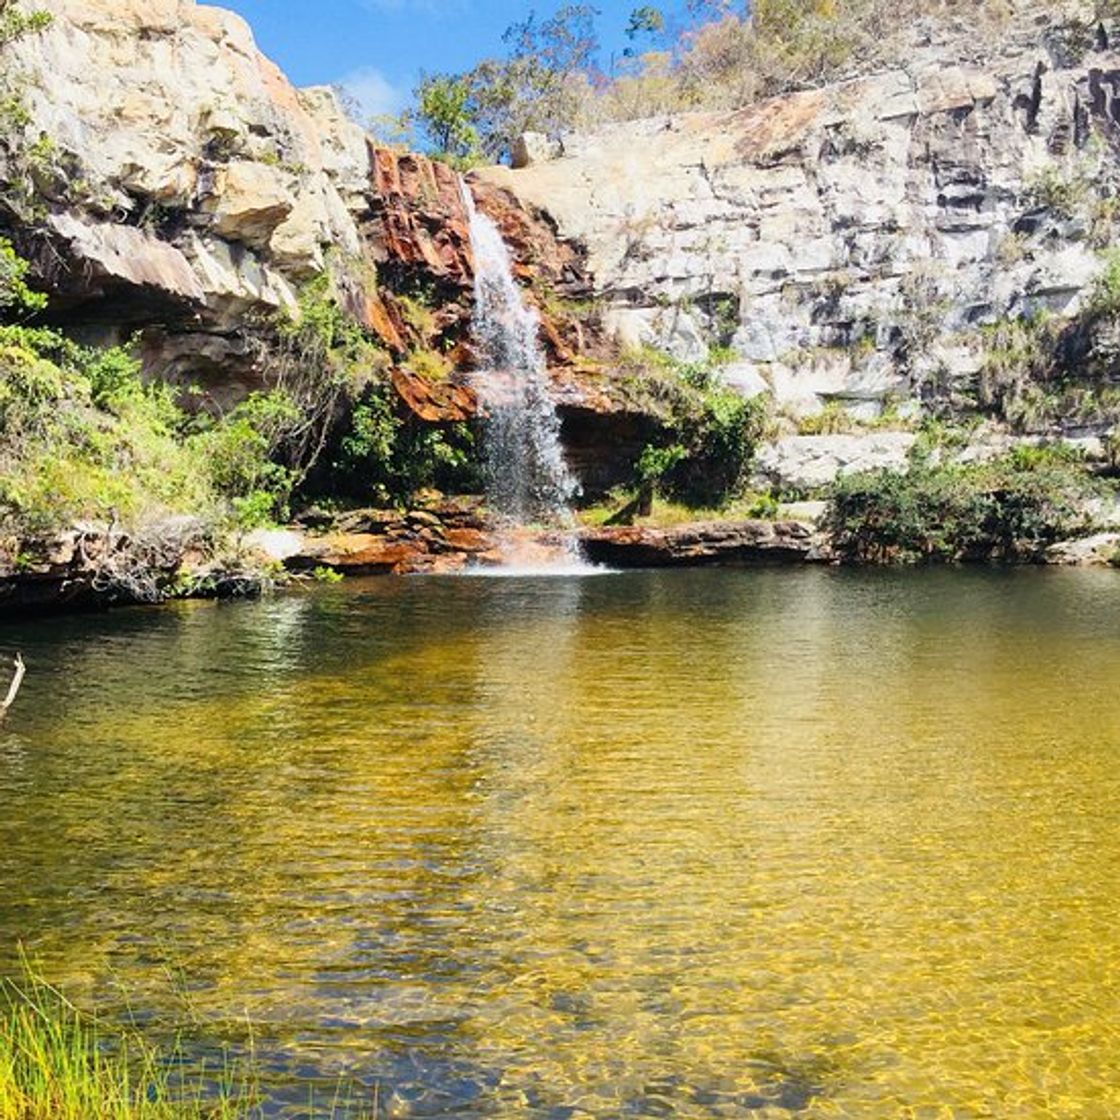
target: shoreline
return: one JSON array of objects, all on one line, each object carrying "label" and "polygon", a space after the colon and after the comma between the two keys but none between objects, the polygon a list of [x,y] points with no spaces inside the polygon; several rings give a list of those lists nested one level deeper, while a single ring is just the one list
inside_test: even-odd
[{"label": "shoreline", "polygon": [[[103,526],[84,525],[42,539],[21,542],[15,559],[0,552],[0,621],[101,610],[119,606],[157,606],[176,601],[253,598],[300,581],[388,575],[459,574],[472,567],[495,568],[507,566],[510,539],[521,557],[543,566],[563,550],[565,538],[554,531],[522,530],[513,539],[495,530],[476,499],[455,499],[407,511],[355,510],[333,517],[314,514],[291,526],[245,533],[232,553],[217,560],[205,554],[189,531],[181,534],[173,546],[137,565],[134,554],[126,574],[115,561],[133,542],[122,534],[115,553]],[[648,524],[582,527],[575,533],[583,556],[591,564],[622,570],[698,567],[799,567],[803,565],[869,566],[837,554],[815,521],[797,517],[706,519],[667,525]],[[955,561],[929,560],[916,566],[1110,566],[1120,544],[1120,532],[1098,532],[1061,542],[1029,557],[964,557]]]}]

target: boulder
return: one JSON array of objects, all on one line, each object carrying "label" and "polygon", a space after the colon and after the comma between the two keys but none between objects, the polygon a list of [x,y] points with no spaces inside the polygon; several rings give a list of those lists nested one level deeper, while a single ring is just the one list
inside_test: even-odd
[{"label": "boulder", "polygon": [[563,146],[561,142],[538,132],[527,132],[520,135],[513,143],[511,154],[511,166],[516,169],[527,167],[559,158],[563,153]]},{"label": "boulder", "polygon": [[763,484],[784,490],[812,491],[827,485],[839,476],[869,470],[887,468],[902,470],[907,466],[909,453],[916,440],[914,432],[882,432],[812,436],[787,436],[761,448],[756,461],[756,473]]}]

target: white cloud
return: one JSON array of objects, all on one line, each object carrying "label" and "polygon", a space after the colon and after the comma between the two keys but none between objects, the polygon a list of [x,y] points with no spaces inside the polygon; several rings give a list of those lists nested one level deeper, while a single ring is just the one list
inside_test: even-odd
[{"label": "white cloud", "polygon": [[353,71],[341,78],[338,83],[360,106],[363,113],[366,117],[400,112],[407,100],[407,94],[393,85],[381,72],[372,67],[364,67]]}]

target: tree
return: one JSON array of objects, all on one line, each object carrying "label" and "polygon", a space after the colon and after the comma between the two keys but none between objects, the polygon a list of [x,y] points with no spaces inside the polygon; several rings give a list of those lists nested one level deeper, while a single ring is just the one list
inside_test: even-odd
[{"label": "tree", "polygon": [[641,34],[658,35],[664,30],[665,22],[662,12],[657,8],[650,5],[644,5],[633,10],[630,14],[628,25],[625,32],[627,38],[633,41]]},{"label": "tree", "polygon": [[466,160],[477,154],[479,149],[479,134],[473,124],[470,103],[472,87],[466,75],[436,75],[423,75],[415,93],[417,104],[417,117],[438,154]]},{"label": "tree", "polygon": [[538,25],[534,11],[522,22],[512,24],[503,34],[503,41],[512,45],[511,59],[533,59],[540,63],[542,71],[553,77],[560,78],[591,68],[599,47],[594,21],[600,12],[586,3],[562,6],[551,18]]},{"label": "tree", "polygon": [[535,13],[511,25],[502,36],[509,49],[506,58],[485,60],[466,73],[425,76],[415,91],[418,118],[434,150],[464,159],[480,153],[493,160],[507,158],[517,137],[525,131],[540,131],[552,134],[574,124],[586,85],[585,74],[593,68],[599,45],[594,25],[598,10],[584,3],[562,6],[553,16],[540,22]]}]

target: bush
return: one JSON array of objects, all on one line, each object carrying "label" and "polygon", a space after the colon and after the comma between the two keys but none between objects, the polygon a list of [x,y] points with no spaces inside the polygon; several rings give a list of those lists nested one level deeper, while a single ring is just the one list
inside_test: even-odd
[{"label": "bush", "polygon": [[1021,448],[988,464],[942,465],[919,457],[906,472],[886,469],[845,476],[832,485],[824,524],[839,555],[850,560],[880,562],[949,561],[967,559],[1035,559],[1049,545],[1089,528],[1087,506],[1097,489],[1075,456],[1061,447]]},{"label": "bush", "polygon": [[317,492],[327,492],[360,501],[388,501],[404,504],[418,490],[429,486],[452,492],[476,491],[482,484],[472,428],[464,422],[437,427],[400,414],[388,385],[371,386],[356,405],[331,454],[329,469],[314,480]]},{"label": "bush", "polygon": [[622,383],[637,397],[636,404],[661,418],[660,438],[646,448],[634,469],[639,482],[648,486],[652,482],[665,495],[696,506],[717,506],[725,504],[742,491],[756,449],[769,423],[769,404],[764,398],[747,398],[719,381],[718,372],[710,362],[695,364],[679,363],[663,353],[646,349],[625,356],[622,370],[629,375]]},{"label": "bush", "polygon": [[25,279],[29,270],[29,263],[17,255],[10,241],[0,237],[0,314],[15,314],[20,317],[28,316],[45,309],[48,297],[29,288]]}]

